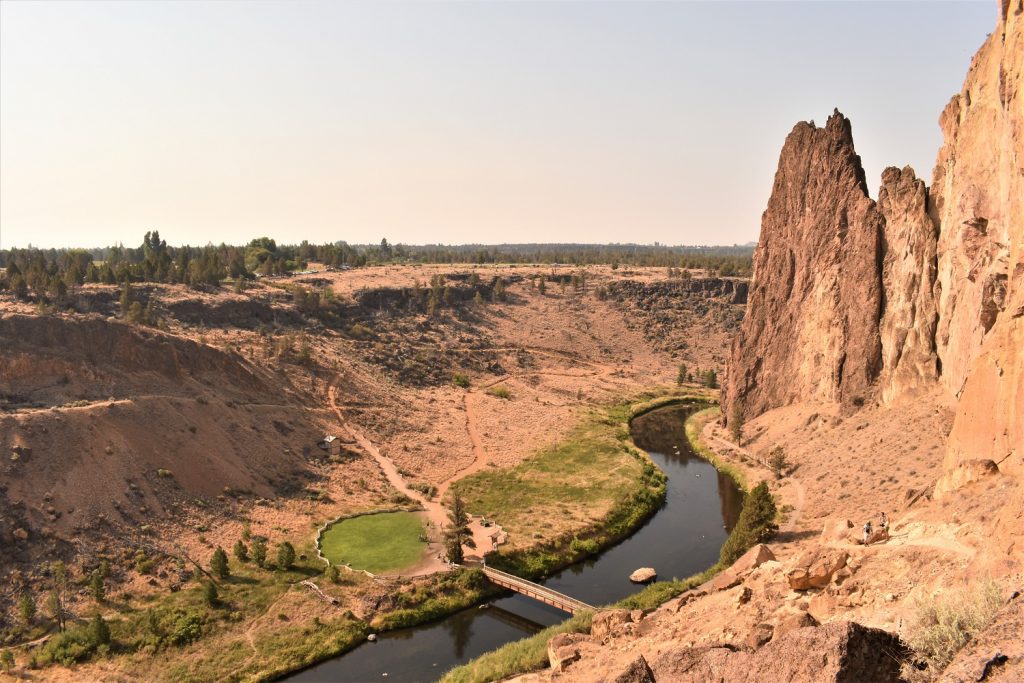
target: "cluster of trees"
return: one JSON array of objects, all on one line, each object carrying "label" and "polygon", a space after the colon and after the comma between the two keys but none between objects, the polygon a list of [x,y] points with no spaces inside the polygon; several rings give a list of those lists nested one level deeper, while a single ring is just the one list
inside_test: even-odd
[{"label": "cluster of trees", "polygon": [[681,385],[685,383],[692,382],[698,383],[707,388],[715,389],[719,387],[717,372],[711,369],[702,372],[698,369],[690,371],[687,365],[684,363],[680,365],[677,376],[677,385]]},{"label": "cluster of trees", "polygon": [[390,245],[383,239],[380,246],[355,247],[358,253],[364,254],[370,261],[383,262],[393,261],[427,263],[481,263],[607,265],[615,267],[622,265],[672,267],[676,268],[705,269],[724,275],[750,275],[753,245],[741,245],[717,247],[622,244],[598,245],[582,244],[420,245]]},{"label": "cluster of trees", "polygon": [[379,245],[350,245],[343,241],[316,245],[305,241],[295,245],[278,245],[275,240],[262,236],[244,245],[169,246],[157,231],[146,232],[139,247],[116,246],[91,249],[41,249],[35,248],[0,250],[0,267],[7,269],[0,279],[0,290],[7,290],[24,299],[32,295],[38,300],[59,300],[84,283],[158,282],[217,287],[227,278],[239,281],[259,275],[280,275],[305,267],[310,260],[336,267],[355,267],[373,263],[475,263],[600,264],[668,267],[670,276],[686,277],[687,269],[705,269],[718,275],[750,275],[753,246],[699,247],[623,244],[601,245],[574,244],[442,245],[391,245],[383,238]]}]

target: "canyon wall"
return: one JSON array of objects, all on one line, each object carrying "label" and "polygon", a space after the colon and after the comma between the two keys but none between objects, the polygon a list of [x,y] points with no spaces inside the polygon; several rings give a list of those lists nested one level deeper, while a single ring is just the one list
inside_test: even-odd
[{"label": "canyon wall", "polygon": [[1024,139],[1024,101],[1021,96],[1024,50],[1024,0],[1001,0],[997,27],[974,57],[962,90],[939,117],[944,137],[930,189],[909,168],[884,170],[878,202],[870,200],[848,120],[836,111],[822,129],[801,121],[785,140],[769,204],[763,216],[746,318],[734,342],[723,397],[724,419],[751,418],[770,409],[802,401],[837,402],[850,412],[869,400],[893,404],[940,383],[958,405],[947,454],[948,469],[966,459],[993,459],[1004,470],[1024,474]]},{"label": "canyon wall", "polygon": [[999,24],[973,59],[961,93],[952,98],[941,118],[945,142],[940,152],[932,184],[933,212],[941,226],[938,244],[939,325],[936,338],[944,386],[959,397],[958,410],[948,442],[946,468],[953,469],[960,461],[981,458],[994,460],[1002,471],[1024,476],[1024,91],[1024,1],[1002,0]]}]

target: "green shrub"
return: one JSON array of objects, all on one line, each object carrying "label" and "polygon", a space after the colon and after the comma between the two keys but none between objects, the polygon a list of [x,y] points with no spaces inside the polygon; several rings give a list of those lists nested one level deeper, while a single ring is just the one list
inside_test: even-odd
[{"label": "green shrub", "polygon": [[457,373],[453,375],[452,383],[454,386],[462,388],[470,388],[470,381],[467,375]]},{"label": "green shrub", "polygon": [[41,647],[36,658],[37,663],[44,666],[53,663],[70,666],[91,656],[95,651],[96,645],[90,628],[76,627],[58,633]]},{"label": "green shrub", "polygon": [[200,616],[196,614],[182,612],[175,621],[172,629],[168,637],[169,642],[174,645],[186,645],[196,641],[202,636],[202,620]]},{"label": "green shrub", "polygon": [[490,395],[500,399],[509,400],[511,397],[511,392],[506,385],[498,385],[488,389],[487,392]]}]

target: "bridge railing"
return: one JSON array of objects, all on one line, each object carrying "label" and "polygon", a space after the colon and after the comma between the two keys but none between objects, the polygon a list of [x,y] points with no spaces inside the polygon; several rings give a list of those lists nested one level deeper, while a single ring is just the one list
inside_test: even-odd
[{"label": "bridge railing", "polygon": [[483,565],[471,565],[475,568],[480,568],[493,583],[538,600],[572,614],[584,610],[593,610],[593,607],[581,601],[512,574]]}]

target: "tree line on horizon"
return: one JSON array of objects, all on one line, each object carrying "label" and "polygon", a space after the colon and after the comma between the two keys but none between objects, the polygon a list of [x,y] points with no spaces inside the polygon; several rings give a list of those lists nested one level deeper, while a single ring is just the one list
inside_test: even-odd
[{"label": "tree line on horizon", "polygon": [[63,300],[69,292],[87,283],[119,284],[140,282],[179,283],[198,288],[218,288],[226,278],[238,283],[260,276],[283,275],[306,268],[310,261],[333,267],[358,267],[377,264],[479,263],[595,265],[666,267],[670,269],[703,269],[722,276],[750,276],[753,247],[746,245],[715,247],[679,247],[627,244],[592,245],[580,244],[426,245],[389,244],[385,238],[377,245],[350,245],[343,241],[317,245],[304,241],[296,245],[278,245],[275,240],[262,236],[243,245],[170,246],[154,231],[145,233],[140,247],[115,246],[91,249],[29,248],[0,250],[0,291],[9,291],[19,298],[50,302]]}]

